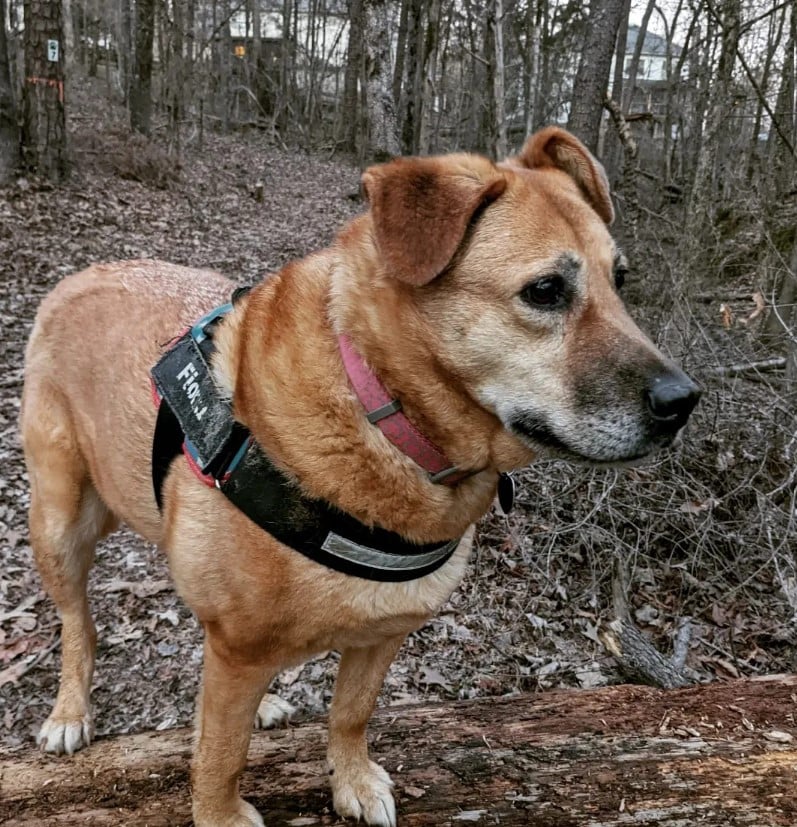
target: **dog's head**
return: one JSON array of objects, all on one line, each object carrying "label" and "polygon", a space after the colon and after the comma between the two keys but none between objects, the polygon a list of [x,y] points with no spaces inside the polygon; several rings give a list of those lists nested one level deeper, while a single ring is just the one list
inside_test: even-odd
[{"label": "dog's head", "polygon": [[474,401],[498,418],[505,429],[534,453],[572,457],[598,463],[629,461],[670,444],[687,420],[700,395],[696,384],[653,345],[627,314],[619,294],[625,274],[625,263],[608,231],[614,213],[603,168],[577,139],[561,129],[548,127],[530,138],[519,155],[499,165],[473,154],[400,159],[367,170],[362,179],[371,209],[372,232],[380,259],[381,278],[398,282],[412,314],[414,335],[428,337],[428,351]]}]

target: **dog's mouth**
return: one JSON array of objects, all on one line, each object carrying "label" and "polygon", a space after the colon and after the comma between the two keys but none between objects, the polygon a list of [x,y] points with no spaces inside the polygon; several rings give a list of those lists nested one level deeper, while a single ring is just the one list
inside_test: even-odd
[{"label": "dog's mouth", "polygon": [[676,434],[661,434],[642,440],[635,439],[629,444],[602,444],[596,441],[588,447],[578,447],[563,440],[546,421],[533,414],[525,414],[511,420],[509,428],[535,448],[542,446],[552,458],[560,458],[592,465],[623,465],[640,461],[645,459],[659,450],[668,447],[673,441]]},{"label": "dog's mouth", "polygon": [[511,430],[533,442],[551,449],[571,454],[575,452],[556,435],[547,423],[537,417],[528,414],[512,420],[510,424]]}]

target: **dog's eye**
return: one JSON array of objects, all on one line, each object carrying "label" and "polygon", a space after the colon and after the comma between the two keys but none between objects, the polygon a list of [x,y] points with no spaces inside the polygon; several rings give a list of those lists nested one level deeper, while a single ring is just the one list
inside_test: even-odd
[{"label": "dog's eye", "polygon": [[560,276],[550,276],[541,278],[525,286],[520,294],[523,301],[534,306],[549,308],[556,308],[561,307],[565,304],[566,288],[564,279]]},{"label": "dog's eye", "polygon": [[626,267],[618,266],[614,272],[614,280],[615,286],[618,291],[621,290],[625,283],[629,271]]}]

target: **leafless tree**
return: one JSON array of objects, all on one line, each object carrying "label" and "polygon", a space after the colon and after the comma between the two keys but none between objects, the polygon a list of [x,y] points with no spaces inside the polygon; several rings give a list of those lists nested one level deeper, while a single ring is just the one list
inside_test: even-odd
[{"label": "leafless tree", "polygon": [[361,82],[364,76],[363,51],[363,0],[349,0],[349,37],[345,72],[340,137],[340,142],[344,150],[351,154],[357,154],[360,114],[359,102],[360,96],[359,92]]},{"label": "leafless tree", "polygon": [[437,99],[437,70],[441,22],[442,0],[430,0],[426,7],[427,11],[425,33],[425,39],[421,64],[421,115],[419,123],[418,151],[422,154],[430,154],[433,142],[434,118]]},{"label": "leafless tree", "polygon": [[494,0],[488,16],[489,24],[492,28],[492,37],[494,46],[493,91],[494,100],[493,104],[494,124],[494,130],[493,152],[496,158],[504,158],[508,152],[508,142],[505,106],[505,56],[503,31],[504,27],[504,5],[503,0]]},{"label": "leafless tree", "polygon": [[6,33],[6,0],[0,0],[0,185],[8,183],[11,179],[19,164],[19,136],[14,92],[11,79],[8,40]]},{"label": "leafless tree", "polygon": [[586,35],[574,83],[568,127],[593,151],[597,151],[603,107],[608,83],[612,57],[624,7],[624,0],[592,0]]},{"label": "leafless tree", "polygon": [[[774,113],[779,128],[772,140],[772,168],[774,172],[774,192],[777,205],[781,205],[790,193],[793,200],[797,194],[797,160],[794,155],[797,144],[797,110],[795,103],[796,79],[795,52],[797,48],[797,8],[793,5],[790,10],[789,37],[786,46],[782,77]],[[797,361],[797,232],[795,232],[789,266],[781,269],[780,275],[770,289],[775,298],[764,331],[768,336],[778,338],[786,347],[792,366],[790,377],[797,385],[797,369],[793,369]]]},{"label": "leafless tree", "polygon": [[390,48],[387,27],[387,13],[386,0],[362,0],[364,19],[365,69],[369,135],[365,157],[366,161],[385,160],[400,154],[400,148],[392,92],[392,75],[390,59]]},{"label": "leafless tree", "polygon": [[642,51],[644,46],[650,20],[655,7],[655,0],[648,0],[638,30],[633,52],[629,64],[628,73],[629,80],[621,97],[623,114],[627,116],[636,88]]},{"label": "leafless tree", "polygon": [[155,27],[155,0],[137,0],[136,9],[135,58],[130,95],[130,113],[132,129],[145,135],[149,135],[151,127],[152,100],[151,95],[152,85],[153,47]]},{"label": "leafless tree", "polygon": [[419,60],[422,53],[422,12],[423,6],[420,0],[403,0],[403,4],[407,11],[406,55],[402,55],[406,69],[406,73],[399,104],[402,117],[401,136],[402,148],[405,153],[414,153],[417,149],[416,137],[420,106]]},{"label": "leafless tree", "polygon": [[26,0],[24,7],[25,26],[24,32],[25,71],[22,100],[23,104],[22,160],[26,167],[40,174],[56,180],[64,179],[69,171],[67,146],[62,9],[59,0]]},{"label": "leafless tree", "polygon": [[117,20],[118,42],[117,50],[118,82],[123,102],[128,104],[129,100],[131,81],[131,67],[133,56],[133,31],[132,0],[119,0]]},{"label": "leafless tree", "polygon": [[691,194],[690,212],[697,231],[692,237],[698,246],[702,243],[701,228],[713,218],[714,195],[717,185],[716,169],[721,133],[725,126],[732,102],[731,87],[739,42],[741,18],[741,0],[723,0],[716,8],[710,7],[721,33],[720,57],[711,84],[711,94],[705,129],[700,147]]}]

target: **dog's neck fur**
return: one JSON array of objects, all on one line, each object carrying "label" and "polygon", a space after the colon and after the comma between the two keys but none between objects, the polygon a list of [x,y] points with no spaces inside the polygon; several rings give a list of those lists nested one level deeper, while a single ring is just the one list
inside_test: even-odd
[{"label": "dog's neck fur", "polygon": [[[494,497],[498,471],[528,463],[528,457],[494,417],[476,404],[454,380],[431,361],[421,342],[402,339],[401,314],[410,313],[410,288],[375,273],[378,263],[366,216],[352,222],[343,232],[357,234],[357,267],[344,258],[352,243],[337,245],[303,261],[301,267],[290,265],[255,288],[215,334],[219,353],[213,366],[231,390],[235,414],[250,430],[273,460],[298,478],[307,494],[332,502],[364,522],[375,523],[421,543],[458,537],[487,511]],[[390,391],[400,398],[406,414],[460,468],[477,472],[453,488],[431,483],[417,465],[388,442],[367,419],[343,369],[336,333],[347,332]],[[247,315],[246,336],[240,335],[243,316]],[[370,291],[369,302],[357,301],[365,290]],[[352,456],[368,457],[352,468]]]}]

